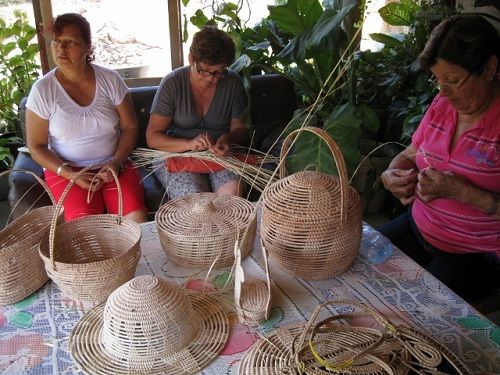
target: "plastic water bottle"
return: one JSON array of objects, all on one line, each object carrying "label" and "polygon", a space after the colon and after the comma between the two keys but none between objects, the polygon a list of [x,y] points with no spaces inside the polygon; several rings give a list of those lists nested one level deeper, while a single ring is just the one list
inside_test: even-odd
[{"label": "plastic water bottle", "polygon": [[360,249],[359,253],[371,264],[380,264],[387,260],[391,255],[393,250],[393,246],[390,240],[377,231],[367,225],[363,225],[363,232],[362,236]]}]

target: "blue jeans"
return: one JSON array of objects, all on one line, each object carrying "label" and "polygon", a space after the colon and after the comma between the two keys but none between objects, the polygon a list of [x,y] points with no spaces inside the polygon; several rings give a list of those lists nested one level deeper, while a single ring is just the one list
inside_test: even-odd
[{"label": "blue jeans", "polygon": [[407,212],[377,229],[388,238],[400,249],[429,272],[468,302],[473,302],[493,289],[500,288],[500,260],[494,253],[487,253],[454,254],[442,251],[425,241],[417,228],[412,216],[410,207]]}]

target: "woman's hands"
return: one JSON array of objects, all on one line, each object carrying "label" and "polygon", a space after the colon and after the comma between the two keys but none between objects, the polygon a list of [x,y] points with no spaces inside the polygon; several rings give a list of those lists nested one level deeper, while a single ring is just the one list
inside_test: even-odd
[{"label": "woman's hands", "polygon": [[211,136],[207,133],[203,133],[190,140],[190,149],[194,151],[201,151],[208,150],[214,146],[215,142]]},{"label": "woman's hands", "polygon": [[415,169],[398,169],[392,168],[383,172],[381,177],[384,187],[391,192],[394,196],[400,200],[403,205],[410,205],[415,199],[415,188],[417,183],[418,173]]},{"label": "woman's hands", "polygon": [[429,202],[437,198],[446,198],[460,200],[460,195],[467,191],[467,187],[470,185],[464,177],[448,171],[441,172],[431,168],[421,170],[418,176],[418,181],[416,191],[420,199],[424,201]]},{"label": "woman's hands", "polygon": [[103,181],[103,183],[108,183],[113,181],[114,177],[112,171],[113,171],[116,176],[119,176],[120,171],[123,169],[123,164],[117,160],[113,159],[105,165],[97,172],[96,177]]},{"label": "woman's hands", "polygon": [[196,151],[202,151],[207,150],[213,153],[218,156],[223,156],[228,154],[230,148],[229,143],[229,133],[224,134],[215,141],[208,133],[203,133],[194,138],[190,140],[190,144],[191,150]]}]

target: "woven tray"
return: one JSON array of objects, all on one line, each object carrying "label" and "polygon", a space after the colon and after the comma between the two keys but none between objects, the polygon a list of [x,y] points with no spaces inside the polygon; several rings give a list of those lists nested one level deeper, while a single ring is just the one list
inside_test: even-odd
[{"label": "woven tray", "polygon": [[234,248],[236,241],[239,241],[242,259],[252,250],[256,232],[256,220],[254,213],[254,206],[248,201],[242,198],[214,193],[196,193],[169,201],[158,210],[155,216],[159,236],[162,247],[170,259],[180,265],[187,268],[208,269],[213,265],[214,268],[222,268],[232,265],[234,261]]},{"label": "woven tray", "polygon": [[[460,359],[443,346],[423,333],[411,327],[395,325],[382,315],[369,307],[356,301],[328,301],[317,306],[308,323],[292,325],[275,330],[267,337],[259,340],[247,351],[240,362],[239,375],[270,375],[293,374],[323,375],[340,374],[344,375],[365,374],[379,375],[386,374],[405,375],[410,373],[428,373],[465,375],[471,373]],[[348,306],[348,312],[328,318],[316,323],[319,310],[327,305]],[[360,326],[354,322],[365,323]]]},{"label": "woven tray", "polygon": [[[40,242],[39,252],[49,276],[59,287],[59,288],[74,299],[100,302],[105,300],[116,288],[133,278],[140,256],[140,246],[141,230],[139,224],[127,219],[122,216],[123,209],[122,192],[117,176],[113,173],[117,186],[119,205],[118,215],[107,214],[86,216],[58,226],[54,215],[50,227],[49,239]],[[81,170],[76,177],[66,187],[58,203],[56,212],[58,213],[69,191],[78,177],[94,166],[90,166]]]},{"label": "woven tray", "polygon": [[307,279],[327,279],[341,274],[349,268],[358,254],[362,232],[362,207],[360,198],[355,189],[349,186],[345,163],[341,151],[328,133],[318,128],[306,127],[289,134],[283,144],[281,156],[283,160],[294,137],[301,131],[312,132],[326,142],[334,157],[339,173],[339,177],[313,171],[303,171],[284,178],[284,163],[280,163],[280,180],[269,186],[263,193],[261,234],[264,244],[272,259],[282,268],[293,275]]}]

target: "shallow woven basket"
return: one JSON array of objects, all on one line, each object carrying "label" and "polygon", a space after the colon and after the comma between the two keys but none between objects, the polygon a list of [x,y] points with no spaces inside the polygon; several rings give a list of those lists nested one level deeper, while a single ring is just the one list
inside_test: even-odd
[{"label": "shallow woven basket", "polygon": [[214,268],[222,268],[232,265],[234,261],[234,249],[236,241],[239,241],[242,260],[252,249],[256,232],[256,217],[252,214],[255,208],[248,200],[238,197],[206,192],[192,194],[169,201],[158,210],[155,216],[159,236],[162,247],[170,259],[180,265],[187,268],[208,269],[213,265]]},{"label": "shallow woven basket", "polygon": [[[117,187],[119,204],[119,215],[104,214],[87,216],[57,226],[54,214],[50,227],[49,238],[40,243],[39,252],[49,276],[59,287],[63,291],[71,297],[80,300],[101,302],[105,300],[116,288],[133,278],[140,256],[140,246],[141,230],[139,224],[122,217],[123,208],[122,193],[117,176],[114,175]],[[77,179],[73,179],[67,186],[58,202],[56,213],[60,210],[67,194]],[[93,166],[80,170],[77,178]]]},{"label": "shallow woven basket", "polygon": [[[48,237],[50,224],[56,210],[56,206],[46,206],[34,209],[24,214],[0,231],[0,305],[13,304],[25,298],[37,290],[49,279],[45,270],[44,264],[38,253],[38,245],[41,240]],[[0,176],[9,172],[25,172],[33,175],[44,188],[54,204],[54,197],[42,179],[32,172],[21,170],[12,170],[1,173]],[[61,213],[56,216],[59,221],[64,220]]]},{"label": "shallow woven basket", "polygon": [[229,334],[229,321],[220,304],[213,298],[196,292],[183,289],[173,283],[163,279],[148,275],[136,277],[113,292],[106,302],[89,311],[75,326],[69,339],[69,345],[73,359],[85,373],[113,375],[122,374],[191,374],[198,373],[219,354],[226,344]]},{"label": "shallow woven basket", "polygon": [[[268,336],[257,341],[245,354],[240,363],[239,375],[273,375],[292,374],[325,375],[337,374],[348,375],[380,375],[384,374],[405,375],[410,373],[410,368],[421,373],[435,373],[444,374],[453,369],[453,374],[467,375],[471,373],[462,361],[446,348],[423,333],[410,327],[395,325],[382,315],[368,306],[355,301],[327,301],[319,305],[313,313],[307,324],[297,324],[275,330]],[[316,322],[316,318],[321,308],[328,305],[348,305],[347,312]],[[355,321],[364,325],[355,325]]]},{"label": "shallow woven basket", "polygon": [[292,139],[299,131],[307,131],[317,135],[326,142],[335,159],[339,177],[313,171],[304,171],[285,177],[284,166],[280,167],[280,180],[269,186],[263,193],[261,234],[263,242],[272,259],[282,268],[293,275],[307,279],[327,279],[341,274],[349,268],[358,253],[362,232],[362,207],[360,198],[355,189],[349,186],[345,163],[341,151],[328,133],[319,128],[305,127],[289,134],[282,145],[281,158],[285,157]]}]

